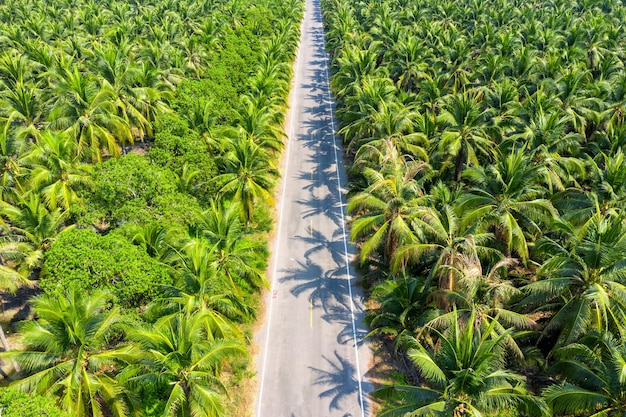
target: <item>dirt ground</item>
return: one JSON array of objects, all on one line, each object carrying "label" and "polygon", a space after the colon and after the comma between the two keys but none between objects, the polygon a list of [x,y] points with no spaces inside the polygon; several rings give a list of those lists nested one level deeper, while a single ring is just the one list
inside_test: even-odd
[{"label": "dirt ground", "polygon": [[[0,323],[5,334],[10,349],[19,349],[23,348],[20,335],[17,331],[18,322],[33,318],[33,312],[28,302],[30,298],[41,293],[37,287],[29,288],[24,287],[19,289],[15,294],[0,292]],[[0,360],[0,385],[9,378],[11,374],[15,371],[13,364],[9,362]],[[0,350],[4,352],[4,347],[0,344]]]}]

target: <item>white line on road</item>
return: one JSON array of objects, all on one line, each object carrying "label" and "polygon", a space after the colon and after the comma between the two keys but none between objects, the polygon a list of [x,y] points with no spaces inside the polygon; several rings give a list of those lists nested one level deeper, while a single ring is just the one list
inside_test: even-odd
[{"label": "white line on road", "polygon": [[[294,127],[294,119],[296,118],[298,103],[297,97],[298,87],[298,78],[301,61],[300,56],[300,47],[296,54],[296,64],[293,97],[292,103],[293,103],[292,115],[289,121],[289,132],[286,149],[286,159],[285,168],[281,185],[281,200],[279,214],[278,227],[276,237],[276,243],[274,248],[274,259],[272,272],[271,289],[275,290],[279,255],[280,253],[279,249],[281,232],[284,219],[284,213],[286,190],[286,180],[288,179],[291,143],[294,139],[295,128]],[[272,314],[274,303],[272,296],[269,302],[268,316],[263,357],[263,364],[261,370],[261,376],[258,399],[257,417],[261,417],[261,411],[266,370],[267,359],[268,355]],[[304,20],[303,18],[301,25],[301,33]]]},{"label": "white line on road", "polygon": [[[343,235],[344,254],[346,267],[350,305],[351,320],[354,344],[355,357],[361,415],[363,417],[365,416],[362,382],[359,360],[357,335],[356,328],[352,287],[351,280],[350,263],[348,250],[346,226],[345,221],[343,207],[344,207],[342,193],[342,188],[340,176],[336,137],[332,101],[329,84],[329,64],[328,55],[324,48],[325,71],[326,85],[325,85],[328,98],[328,104],[331,122],[331,129],[337,178],[338,194],[340,205],[340,213]],[[322,25],[323,40],[325,40],[325,31]]]}]

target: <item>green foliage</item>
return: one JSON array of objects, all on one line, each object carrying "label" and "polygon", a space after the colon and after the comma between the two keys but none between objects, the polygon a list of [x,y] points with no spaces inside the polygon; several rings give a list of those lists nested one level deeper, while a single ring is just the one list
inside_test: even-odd
[{"label": "green foliage", "polygon": [[[453,330],[450,317],[458,314],[477,331],[493,330],[486,338],[503,337],[507,347],[498,360],[514,357],[525,372],[539,373],[537,380],[549,385],[550,379],[540,371],[555,361],[572,369],[585,360],[578,378],[559,370],[562,381],[544,391],[555,415],[604,416],[624,414],[622,388],[609,371],[624,369],[621,354],[611,358],[593,346],[582,356],[580,344],[591,331],[616,340],[621,347],[626,340],[624,297],[626,293],[624,218],[626,212],[624,154],[626,147],[626,71],[624,65],[626,37],[620,27],[626,12],[622,1],[556,0],[549,3],[494,0],[463,2],[432,0],[390,1],[321,0],[339,125],[352,164],[353,186],[347,206],[353,215],[352,236],[360,248],[361,262],[383,282],[375,283],[369,319],[376,333],[396,344],[409,334],[430,345],[415,367],[421,371],[423,386],[399,386],[385,391],[388,400],[408,407],[387,415],[439,416],[485,415],[467,406],[450,408],[432,401],[444,378],[433,380],[435,366],[426,366],[426,354],[444,355]],[[467,381],[480,384],[471,370],[457,369],[464,380],[445,390],[448,395]],[[512,366],[501,362],[503,376]],[[440,334],[432,336],[428,328],[435,327]],[[505,415],[499,410],[488,415]]]},{"label": "green foliage", "polygon": [[172,280],[168,268],[128,241],[123,237],[113,233],[102,236],[88,229],[74,229],[61,234],[48,253],[40,286],[49,294],[59,294],[67,288],[72,287],[87,293],[98,289],[109,290],[114,294],[114,303],[126,308],[135,308],[143,305],[161,294],[160,286],[171,284]]},{"label": "green foliage", "polygon": [[34,394],[24,393],[14,389],[2,388],[0,391],[0,403],[1,415],[5,417],[69,417],[69,414],[62,411],[57,407],[53,399]]},{"label": "green foliage", "polygon": [[[176,115],[166,115],[160,119],[157,125],[155,138],[148,154],[150,161],[157,165],[167,167],[178,176],[178,191],[190,191],[199,199],[204,201],[216,191],[209,182],[217,173],[216,157],[220,150],[210,145],[207,135],[201,135],[198,131],[190,129],[187,121]],[[181,189],[181,181],[184,181],[185,170],[198,173],[192,179],[191,187],[187,190]]]},{"label": "green foliage", "polygon": [[178,186],[175,175],[168,169],[151,162],[144,157],[134,154],[129,154],[117,159],[111,159],[95,166],[92,179],[93,183],[93,191],[85,195],[87,211],[81,222],[94,224],[107,223],[113,226],[117,226],[127,223],[141,223],[151,219],[162,219],[172,223],[186,225],[192,221],[194,212],[200,208],[193,196],[178,192]]},{"label": "green foliage", "polygon": [[[140,2],[78,0],[71,4],[61,1],[17,0],[10,5],[0,2],[0,171],[0,277],[4,288],[14,289],[45,266],[39,283],[47,294],[33,302],[38,319],[22,326],[27,351],[5,353],[23,366],[16,387],[55,396],[71,416],[184,415],[231,416],[221,404],[226,391],[220,371],[227,365],[233,384],[246,372],[245,337],[240,324],[254,319],[259,287],[266,285],[267,235],[271,227],[271,197],[276,176],[275,166],[284,137],[282,126],[302,9],[301,2],[148,0]],[[146,316],[157,323],[148,327],[134,314],[133,343],[117,325],[122,309],[127,318],[150,304]],[[198,218],[203,209],[218,207],[231,208],[230,221],[219,225]],[[244,137],[251,157],[237,162],[234,143],[239,136]],[[257,168],[252,183],[243,172],[248,166]],[[182,308],[197,319],[169,315]],[[129,385],[119,384],[137,368],[146,374],[131,376]],[[150,336],[169,338],[172,346],[161,345]],[[100,289],[109,290],[112,297],[101,295]],[[61,230],[78,225],[55,239]],[[253,209],[261,201],[267,205]]]},{"label": "green foliage", "polygon": [[127,417],[132,407],[132,401],[127,390],[114,378],[114,371],[129,358],[130,350],[125,346],[114,346],[110,343],[119,329],[120,319],[119,308],[109,309],[110,301],[107,292],[95,291],[87,297],[83,291],[70,288],[59,294],[38,296],[31,301],[37,319],[24,322],[21,327],[25,349],[21,351],[7,351],[0,354],[3,359],[15,360],[22,367],[23,377],[12,382],[11,386],[23,392],[56,396],[63,410],[76,417],[101,417],[108,415]]}]

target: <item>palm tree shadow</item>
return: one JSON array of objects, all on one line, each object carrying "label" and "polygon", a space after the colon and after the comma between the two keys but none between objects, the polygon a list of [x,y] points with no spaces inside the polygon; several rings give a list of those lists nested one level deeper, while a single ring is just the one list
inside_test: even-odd
[{"label": "palm tree shadow", "polygon": [[321,215],[331,220],[340,230],[342,226],[341,216],[339,212],[339,202],[335,194],[327,193],[324,197],[320,198],[312,197],[307,200],[298,200],[296,203],[309,207],[302,212],[303,219],[319,215]]},{"label": "palm tree shadow", "polygon": [[311,171],[307,172],[301,170],[298,174],[298,179],[303,180],[309,182],[302,188],[308,191],[312,192],[316,189],[318,189],[325,185],[327,180],[324,175],[319,175]]},{"label": "palm tree shadow", "polygon": [[287,274],[278,280],[282,283],[290,280],[294,284],[290,290],[291,294],[296,297],[309,292],[309,297],[314,307],[320,306],[325,312],[333,306],[345,304],[346,291],[341,287],[346,284],[341,280],[334,279],[329,272],[324,272],[321,266],[308,259],[304,262],[298,261],[298,267],[285,270]]},{"label": "palm tree shadow", "polygon": [[[321,385],[326,389],[319,394],[319,398],[330,398],[329,411],[332,412],[333,410],[342,411],[342,404],[345,405],[351,398],[355,400],[359,403],[358,395],[360,394],[359,389],[359,382],[356,377],[356,369],[354,365],[346,359],[341,357],[335,349],[334,353],[335,359],[330,359],[325,356],[321,356],[327,362],[329,370],[308,367],[317,375],[314,385]],[[365,414],[367,414],[368,403],[364,401]],[[342,416],[353,416],[349,412]]]},{"label": "palm tree shadow", "polygon": [[[313,230],[312,234],[308,236],[296,236],[295,239],[302,240],[311,247],[304,252],[304,257],[309,258],[314,255],[325,251],[329,253],[337,266],[345,265],[346,260],[345,259],[343,240],[333,240],[329,239],[318,230]],[[336,231],[333,235],[333,239],[337,236]],[[308,217],[305,213],[304,217]]]},{"label": "palm tree shadow", "polygon": [[342,329],[337,336],[337,342],[341,344],[356,343],[357,347],[364,344],[368,331],[364,324],[365,312],[360,306],[360,303],[354,303],[350,306],[350,299],[346,298],[347,303],[337,304],[328,304],[324,311],[325,313],[321,318],[326,321],[341,325]]}]

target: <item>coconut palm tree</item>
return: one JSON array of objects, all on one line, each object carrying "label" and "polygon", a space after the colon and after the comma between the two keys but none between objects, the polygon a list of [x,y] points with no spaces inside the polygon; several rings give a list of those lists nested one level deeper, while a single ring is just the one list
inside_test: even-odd
[{"label": "coconut palm tree", "polygon": [[219,274],[225,274],[229,282],[235,282],[240,286],[251,285],[255,287],[267,286],[267,282],[263,272],[266,266],[264,260],[268,252],[264,245],[250,238],[250,232],[244,228],[239,217],[240,208],[238,204],[232,204],[227,209],[213,201],[208,210],[203,212],[190,233],[199,237],[204,237],[212,247],[211,251],[215,257],[213,264]]},{"label": "coconut palm tree", "polygon": [[135,356],[136,362],[124,370],[120,379],[132,387],[144,385],[156,387],[166,400],[164,415],[174,417],[198,416],[203,417],[221,417],[226,415],[224,410],[222,396],[226,394],[226,389],[219,378],[222,371],[230,360],[246,356],[246,350],[239,341],[206,337],[209,333],[206,328],[205,313],[201,311],[191,314],[181,313],[164,317],[149,327],[129,329],[128,339],[136,343],[139,349]]},{"label": "coconut palm tree", "polygon": [[224,159],[225,172],[215,177],[214,181],[218,188],[220,194],[230,197],[240,204],[240,217],[247,227],[253,219],[255,204],[261,203],[271,206],[273,202],[272,191],[276,179],[279,175],[278,170],[274,167],[265,151],[250,138],[246,137],[239,137],[230,142],[230,148]]},{"label": "coconut palm tree", "polygon": [[80,204],[80,199],[77,194],[78,189],[89,187],[90,183],[91,165],[81,162],[77,144],[72,137],[64,133],[54,133],[49,130],[45,130],[37,138],[35,142],[21,160],[26,165],[31,167],[28,177],[30,186],[37,192],[42,194],[50,208],[54,210],[59,207],[67,211],[76,204]]},{"label": "coconut palm tree", "polygon": [[34,298],[31,302],[38,319],[22,324],[23,342],[26,346],[25,351],[10,351],[1,354],[3,358],[14,359],[22,368],[24,376],[11,384],[15,388],[26,392],[57,397],[61,407],[70,415],[96,417],[111,415],[119,417],[131,415],[133,403],[132,397],[125,388],[116,381],[115,374],[132,356],[128,346],[111,347],[110,343],[121,320],[120,311],[107,309],[110,299],[106,293],[96,292],[89,295],[69,289],[61,295],[44,295]]},{"label": "coconut palm tree", "polygon": [[424,280],[405,274],[400,274],[377,284],[372,290],[372,298],[379,303],[378,308],[369,310],[366,321],[371,329],[370,335],[388,335],[396,338],[399,343],[405,334],[415,336],[427,320],[425,316],[427,309],[430,293],[424,284]]},{"label": "coconut palm tree", "polygon": [[74,67],[73,69],[66,69],[59,77],[59,83],[57,89],[58,98],[56,101],[54,111],[50,114],[51,127],[67,131],[77,141],[79,153],[85,153],[95,161],[100,161],[102,157],[102,150],[105,149],[110,155],[119,156],[120,152],[120,143],[132,143],[133,139],[128,122],[117,114],[116,98],[113,90],[106,87],[101,87],[94,81]]},{"label": "coconut palm tree", "polygon": [[494,165],[469,169],[466,173],[465,178],[477,185],[464,195],[458,209],[466,213],[462,222],[469,225],[481,223],[493,231],[497,239],[504,243],[508,257],[515,252],[525,264],[529,257],[528,240],[540,236],[544,227],[559,215],[557,211],[545,197],[547,191],[541,186],[545,169],[540,165],[534,165],[522,150],[513,150],[507,155],[501,155],[499,161]]},{"label": "coconut palm tree", "polygon": [[2,247],[0,259],[4,265],[11,264],[13,268],[28,277],[31,273],[37,274],[42,266],[44,253],[50,246],[58,234],[67,227],[64,223],[68,213],[59,209],[49,210],[36,192],[25,196],[18,196],[14,205],[0,200],[0,213],[1,225],[0,243]]},{"label": "coconut palm tree", "polygon": [[453,264],[441,266],[442,272],[453,278],[455,285],[453,290],[446,289],[434,291],[432,295],[436,298],[445,298],[448,306],[452,306],[453,312],[438,312],[437,316],[425,324],[425,329],[436,328],[442,331],[448,328],[454,317],[459,315],[465,318],[474,315],[474,324],[484,330],[489,326],[493,325],[493,334],[499,336],[506,333],[506,329],[515,329],[502,341],[508,353],[516,359],[522,360],[524,356],[522,348],[514,338],[521,331],[533,330],[537,328],[537,323],[525,315],[514,311],[508,308],[512,299],[518,299],[522,292],[506,276],[510,268],[516,265],[517,261],[511,258],[504,258],[492,265],[490,269],[485,274],[476,251],[458,254]]},{"label": "coconut palm tree", "polygon": [[556,346],[564,346],[575,342],[578,338],[592,330],[603,332],[611,331],[622,337],[626,337],[626,306],[623,301],[626,296],[626,284],[623,277],[624,269],[622,253],[626,248],[626,234],[623,215],[614,213],[603,214],[598,212],[585,224],[577,228],[565,222],[558,222],[555,226],[556,233],[543,237],[537,244],[536,250],[545,260],[537,271],[538,281],[527,284],[524,290],[528,295],[521,303],[526,305],[547,306],[556,311],[545,328],[544,336],[556,337]]},{"label": "coconut palm tree", "polygon": [[[482,94],[477,91],[468,91],[451,95],[444,103],[444,108],[438,118],[439,123],[443,126],[440,140],[438,144],[438,150],[444,159],[442,169],[448,165],[447,156],[452,157],[454,161],[454,180],[459,182],[466,163],[476,166],[480,166],[482,162],[487,162],[495,157],[493,144],[489,137],[484,124],[487,114],[480,102]],[[482,156],[482,160],[477,159]]]},{"label": "coconut palm tree", "polygon": [[411,338],[406,341],[407,356],[413,365],[419,370],[427,386],[397,385],[382,388],[376,391],[377,396],[396,400],[391,408],[381,413],[381,417],[408,416],[422,417],[441,416],[480,416],[488,412],[520,409],[531,415],[538,416],[548,415],[548,410],[540,399],[532,397],[525,387],[525,378],[517,373],[505,369],[504,339],[509,335],[509,330],[498,336],[492,336],[494,324],[489,325],[484,331],[474,326],[474,313],[465,321],[456,315],[452,316],[451,326],[447,332],[432,331],[437,335],[435,343],[431,344]]},{"label": "coconut palm tree", "polygon": [[428,168],[427,164],[413,161],[403,161],[396,157],[387,162],[386,166],[379,171],[368,167],[362,172],[368,184],[366,189],[351,198],[347,208],[355,217],[352,226],[352,239],[364,238],[360,251],[361,262],[365,261],[374,251],[382,249],[379,254],[386,261],[393,259],[398,248],[415,240],[410,224],[418,205],[418,198],[422,193],[418,176],[422,171]]},{"label": "coconut palm tree", "polygon": [[20,157],[25,149],[25,144],[23,140],[11,133],[9,129],[10,123],[6,122],[0,125],[0,200],[7,201],[14,197],[16,193],[22,193],[25,191],[19,181],[22,176],[26,174],[27,169],[20,163]]},{"label": "coconut palm tree", "polygon": [[[411,229],[416,237],[415,241],[405,243],[399,247],[390,265],[392,271],[398,271],[408,266],[420,264],[430,266],[427,286],[431,285],[433,281],[437,279],[437,287],[444,291],[455,291],[456,285],[456,278],[447,267],[455,265],[462,254],[480,253],[487,260],[496,261],[502,258],[502,253],[488,245],[493,239],[493,233],[478,231],[476,225],[469,226],[462,223],[457,210],[459,194],[452,191],[441,182],[431,189],[431,198],[430,205],[425,204],[415,210],[411,225]],[[438,307],[443,307],[444,302]]]},{"label": "coconut palm tree", "polygon": [[625,413],[624,396],[626,389],[623,373],[624,365],[626,361],[626,351],[623,344],[609,333],[600,334],[594,333],[574,343],[555,350],[552,355],[555,362],[549,370],[553,374],[558,375],[563,382],[548,387],[543,392],[543,397],[556,417],[561,415],[587,417],[618,416]]}]

